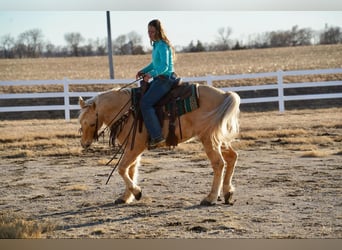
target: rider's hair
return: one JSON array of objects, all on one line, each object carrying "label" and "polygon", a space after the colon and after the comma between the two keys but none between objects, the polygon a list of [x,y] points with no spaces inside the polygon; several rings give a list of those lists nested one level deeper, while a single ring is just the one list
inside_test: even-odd
[{"label": "rider's hair", "polygon": [[[167,36],[163,27],[160,21],[161,20],[156,19],[152,19],[148,24],[148,26],[154,27],[156,30],[156,40],[162,40],[171,48],[174,59],[175,57],[175,53],[174,48],[171,43]],[[153,42],[152,39],[150,42],[152,46]]]}]

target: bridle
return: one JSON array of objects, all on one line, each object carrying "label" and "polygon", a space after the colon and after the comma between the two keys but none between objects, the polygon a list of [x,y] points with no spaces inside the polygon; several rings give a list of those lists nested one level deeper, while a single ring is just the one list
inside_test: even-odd
[{"label": "bridle", "polygon": [[[95,130],[93,135],[93,139],[94,141],[98,141],[99,137],[102,135],[104,135],[104,132],[109,129],[114,120],[115,120],[126,107],[129,104],[130,100],[128,100],[128,102],[122,107],[118,113],[110,122],[104,130],[99,133],[98,132],[98,112],[96,112],[96,117]],[[143,78],[143,75],[137,79],[133,81],[132,82],[125,85],[119,89],[119,91],[130,86]],[[82,134],[82,128],[79,129],[79,134]],[[86,105],[86,106],[81,109],[83,109],[89,107],[89,105]]]},{"label": "bridle", "polygon": [[[98,130],[98,112],[96,112],[96,116],[95,129],[93,135],[93,140],[98,141],[99,135],[97,132]],[[83,127],[79,128],[79,134],[82,135],[83,131],[82,132],[82,128]],[[82,109],[90,107],[88,106],[90,105],[86,105],[86,106],[82,108]]]},{"label": "bridle", "polygon": [[97,132],[98,130],[98,112],[96,112],[96,116],[95,129],[93,136],[93,140],[96,141],[98,141],[99,135]]}]

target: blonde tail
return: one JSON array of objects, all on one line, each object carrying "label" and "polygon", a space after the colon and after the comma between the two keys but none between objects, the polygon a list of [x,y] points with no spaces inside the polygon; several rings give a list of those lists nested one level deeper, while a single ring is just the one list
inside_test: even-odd
[{"label": "blonde tail", "polygon": [[214,147],[219,147],[223,145],[227,148],[229,146],[231,141],[238,135],[239,131],[239,122],[238,118],[239,114],[240,99],[239,95],[234,92],[227,92],[226,97],[221,105],[215,109],[208,113],[207,117],[203,119],[207,122],[206,127],[202,133],[203,134],[211,134],[211,139]]}]

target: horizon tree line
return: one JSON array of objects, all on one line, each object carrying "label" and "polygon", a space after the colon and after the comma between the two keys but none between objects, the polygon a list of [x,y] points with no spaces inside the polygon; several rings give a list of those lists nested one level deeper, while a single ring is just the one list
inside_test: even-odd
[{"label": "horizon tree line", "polygon": [[[233,31],[231,27],[223,27],[218,29],[215,42],[211,43],[204,43],[198,40],[196,44],[192,40],[186,47],[175,46],[178,52],[189,52],[220,51],[262,48],[285,47],[324,44],[337,44],[342,43],[342,31],[341,27],[335,26],[330,26],[326,24],[324,30],[320,31],[315,31],[310,28],[299,28],[297,24],[289,30],[282,30],[250,35],[247,42],[240,41],[231,38]],[[48,41],[44,41],[44,37],[43,32],[39,29],[31,29],[19,34],[16,39],[9,34],[0,37],[0,58],[26,58],[49,57],[92,56],[102,56],[107,54],[107,42],[106,38],[86,39],[78,32],[73,32],[64,34],[64,38],[66,42],[67,46],[57,46]],[[113,55],[133,55],[150,53],[151,49],[145,49],[142,44],[142,37],[135,30],[128,33],[120,35],[112,41],[113,45]]]}]

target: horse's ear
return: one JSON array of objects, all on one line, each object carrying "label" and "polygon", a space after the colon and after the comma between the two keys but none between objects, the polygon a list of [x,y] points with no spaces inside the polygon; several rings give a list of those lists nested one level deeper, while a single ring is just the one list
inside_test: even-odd
[{"label": "horse's ear", "polygon": [[84,108],[86,104],[85,103],[85,102],[82,97],[79,97],[79,104],[81,108]]}]

